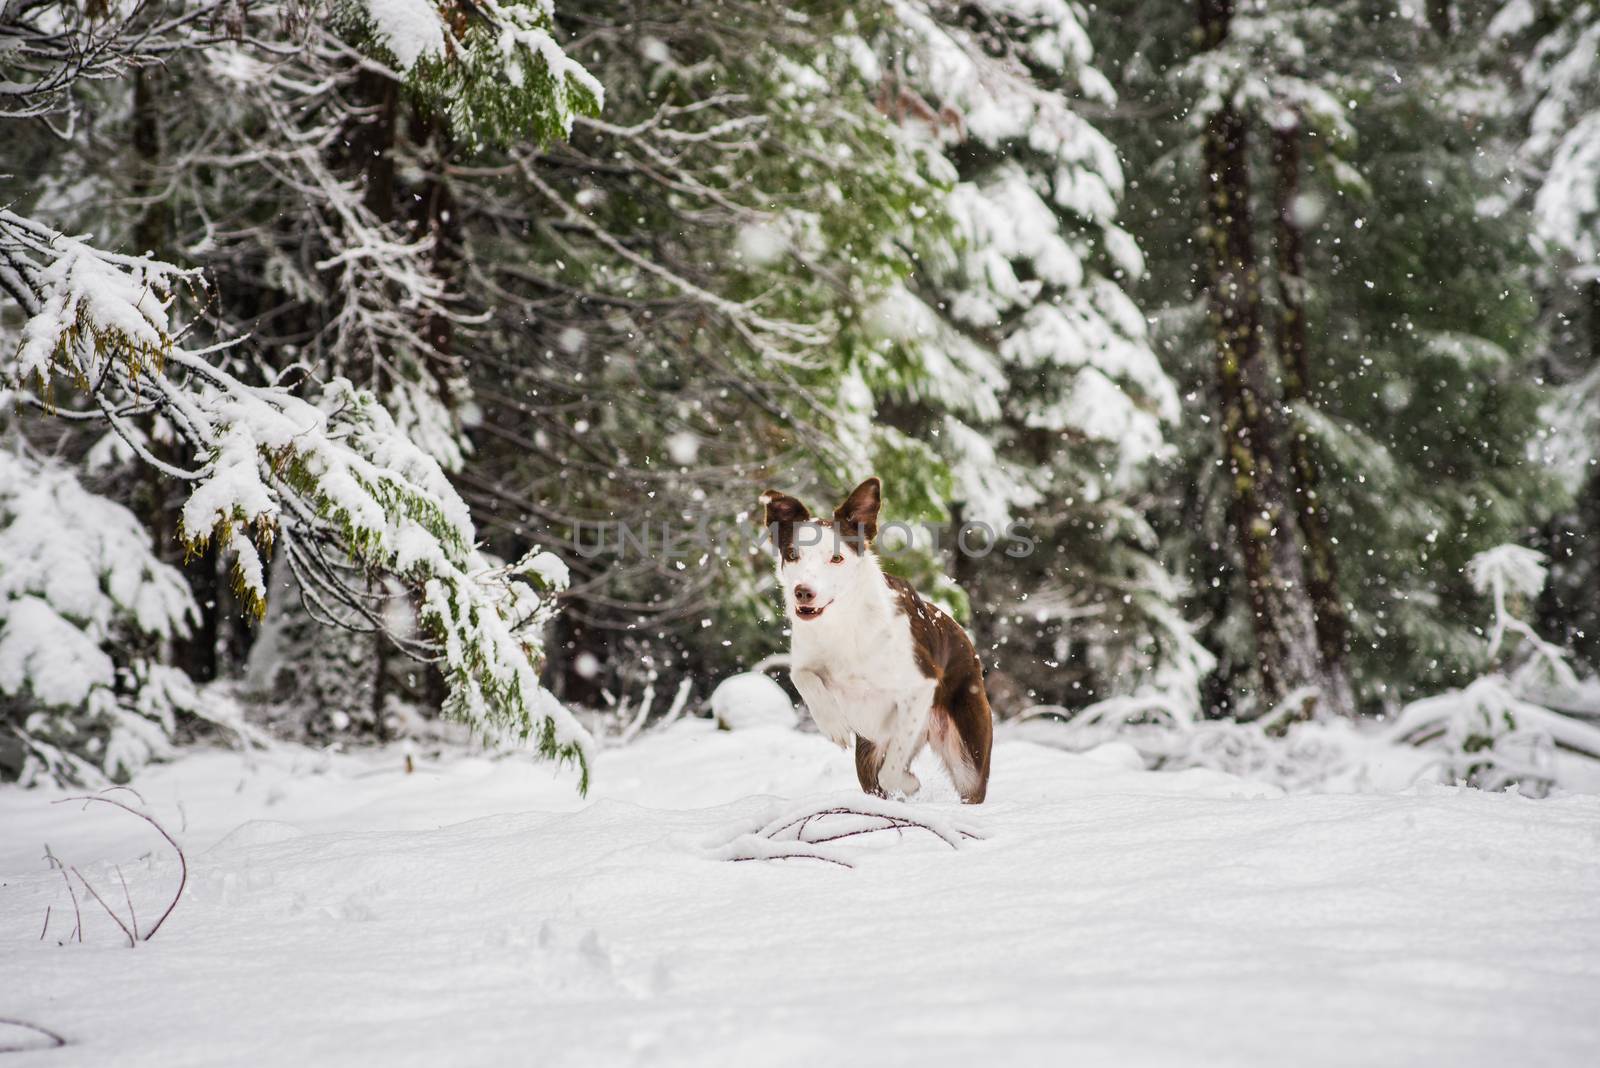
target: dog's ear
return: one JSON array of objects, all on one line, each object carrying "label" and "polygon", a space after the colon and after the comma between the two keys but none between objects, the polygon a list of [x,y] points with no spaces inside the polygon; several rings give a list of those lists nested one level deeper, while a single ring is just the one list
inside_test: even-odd
[{"label": "dog's ear", "polygon": [[764,526],[770,528],[776,525],[804,522],[811,518],[809,511],[803,503],[794,497],[775,490],[768,490],[758,499],[764,507]]},{"label": "dog's ear", "polygon": [[794,541],[796,524],[809,520],[811,516],[805,505],[796,498],[771,489],[761,495],[759,499],[764,508],[764,534],[771,537],[774,550],[780,560],[787,559]]},{"label": "dog's ear", "polygon": [[858,546],[864,550],[875,538],[877,531],[877,521],[881,503],[881,483],[877,477],[869,477],[852,491],[846,499],[835,511],[834,520],[844,528],[847,536],[863,538],[865,544]]}]

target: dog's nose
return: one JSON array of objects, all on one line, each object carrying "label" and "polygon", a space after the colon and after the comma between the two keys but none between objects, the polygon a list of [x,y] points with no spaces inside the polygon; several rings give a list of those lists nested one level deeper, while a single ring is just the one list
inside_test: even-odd
[{"label": "dog's nose", "polygon": [[803,585],[797,585],[794,590],[794,596],[797,604],[810,604],[815,598],[815,593],[809,586]]}]

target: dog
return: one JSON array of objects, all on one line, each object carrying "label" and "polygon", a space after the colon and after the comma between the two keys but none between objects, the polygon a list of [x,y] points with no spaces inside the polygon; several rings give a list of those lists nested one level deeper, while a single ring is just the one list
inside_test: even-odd
[{"label": "dog", "polygon": [[921,784],[909,767],[926,744],[941,758],[964,803],[981,804],[987,792],[993,729],[981,663],[969,636],[948,614],[921,598],[907,581],[885,574],[872,548],[882,496],[880,479],[873,477],[856,487],[829,519],[814,519],[804,504],[793,496],[770,490],[760,498],[777,556],[777,569],[791,626],[790,676],[822,734],[845,749],[854,737],[856,770],[863,791],[878,796],[915,796]]}]

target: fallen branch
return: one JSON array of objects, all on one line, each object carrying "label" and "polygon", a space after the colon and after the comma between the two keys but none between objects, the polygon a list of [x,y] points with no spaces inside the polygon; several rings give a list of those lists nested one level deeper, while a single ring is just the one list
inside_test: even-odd
[{"label": "fallen branch", "polygon": [[846,861],[835,858],[813,853],[786,852],[764,856],[739,856],[727,858],[730,862],[745,862],[761,860],[774,860],[807,859],[829,863],[848,868],[853,869],[854,865]]},{"label": "fallen branch", "polygon": [[53,1031],[42,1026],[18,1019],[0,1016],[0,1025],[9,1025],[37,1033],[49,1041],[49,1045],[45,1046],[21,1044],[0,1045],[0,1054],[31,1051],[64,1047],[68,1044],[65,1038]]},{"label": "fallen branch", "polygon": [[[816,848],[847,839],[892,831],[902,839],[908,831],[923,831],[957,850],[966,841],[981,837],[968,827],[932,819],[904,804],[865,797],[848,803],[813,804],[778,816],[759,828],[736,836],[732,841],[712,848],[711,855],[716,859],[734,862],[769,860],[809,859],[853,869],[854,864],[836,851]],[[851,821],[841,828],[840,821]]]}]

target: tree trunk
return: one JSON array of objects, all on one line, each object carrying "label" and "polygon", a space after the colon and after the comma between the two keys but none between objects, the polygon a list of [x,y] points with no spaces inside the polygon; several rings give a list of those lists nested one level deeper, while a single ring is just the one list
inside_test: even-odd
[{"label": "tree trunk", "polygon": [[[1299,687],[1322,685],[1312,609],[1305,590],[1301,558],[1284,492],[1269,377],[1262,351],[1259,268],[1255,256],[1249,200],[1248,136],[1244,117],[1227,99],[1208,116],[1205,131],[1206,213],[1210,259],[1208,302],[1215,343],[1224,455],[1231,483],[1229,526],[1242,561],[1249,591],[1261,704],[1275,706]],[[1199,21],[1206,48],[1216,48],[1226,39],[1233,10],[1232,0],[1198,0]]]},{"label": "tree trunk", "polygon": [[565,611],[556,616],[554,628],[555,639],[549,647],[560,655],[548,657],[545,669],[545,685],[565,704],[592,708],[601,706],[604,686],[604,669],[608,651],[607,633],[575,617],[571,611]]},{"label": "tree trunk", "polygon": [[[374,70],[364,69],[357,75],[351,94],[354,106],[347,117],[343,145],[332,148],[331,159],[351,171],[359,182],[364,205],[379,222],[388,223],[396,219],[398,191],[396,180],[396,125],[400,102],[397,83],[391,78]],[[364,356],[359,359],[345,358],[348,365],[328,368],[371,390],[381,398],[385,391],[382,360]]]},{"label": "tree trunk", "polygon": [[[391,646],[382,635],[373,635],[371,645],[373,662],[370,713],[376,738],[381,743],[387,743],[390,739],[386,718],[387,700],[390,688],[389,678]],[[369,580],[369,592],[374,582]],[[386,588],[385,593],[396,592]]]},{"label": "tree trunk", "polygon": [[[1600,587],[1600,465],[1595,465],[1580,499],[1580,509],[1585,522],[1580,528],[1588,532],[1589,583],[1591,591]],[[1588,283],[1587,292],[1589,307],[1589,350],[1588,373],[1600,380],[1600,278]],[[1579,646],[1587,651],[1592,664],[1600,655],[1600,597],[1588,596],[1586,634],[1579,637]],[[1600,440],[1590,442],[1591,447],[1600,454]]]},{"label": "tree trunk", "polygon": [[1452,36],[1453,28],[1453,19],[1450,0],[1428,0],[1427,9],[1427,14],[1430,25],[1437,36],[1442,40],[1447,40]]},{"label": "tree trunk", "polygon": [[[242,622],[230,622],[227,614],[240,608],[229,592],[221,548],[215,545],[191,560],[171,531],[177,530],[182,501],[182,489],[152,466],[141,465],[140,492],[135,496],[138,509],[157,533],[155,540],[157,556],[170,563],[181,566],[199,611],[189,635],[173,640],[163,652],[198,682],[213,681],[232,667],[229,651],[248,648],[249,634]],[[161,115],[156,96],[166,75],[154,67],[134,70],[129,144],[134,155],[130,186],[133,197],[142,202],[132,228],[134,251],[172,260],[173,211],[166,201],[158,199],[162,150]],[[180,466],[192,459],[176,441],[151,440],[153,453]]]},{"label": "tree trunk", "polygon": [[[447,174],[454,149],[444,124],[419,109],[413,109],[409,135],[425,161],[424,174],[413,203],[413,225],[417,236],[430,235],[433,240],[430,268],[433,274],[455,290],[462,270],[463,223]],[[457,351],[457,340],[452,317],[431,310],[426,316],[423,335],[427,345],[422,372],[432,376],[439,396],[448,404],[456,396],[456,384],[465,373],[464,361]],[[428,696],[438,695],[436,706],[441,708],[449,686],[438,665],[428,665]]]},{"label": "tree trunk", "polygon": [[397,82],[387,75],[364,68],[357,77],[355,96],[371,114],[357,122],[348,139],[353,161],[364,178],[363,200],[366,206],[380,221],[390,221],[395,215],[395,167],[394,152],[396,119],[399,103]]},{"label": "tree trunk", "polygon": [[[975,646],[981,650],[984,644],[986,627],[980,627],[980,617],[978,591],[979,584],[975,559],[961,550],[961,534],[966,515],[965,502],[953,502],[949,508],[952,540],[948,550],[949,570],[952,580],[969,596],[969,610],[968,629]],[[974,548],[978,547],[974,536]]]},{"label": "tree trunk", "polygon": [[[447,174],[453,153],[453,145],[447,130],[431,115],[415,110],[409,126],[409,136],[423,162],[424,176],[417,187],[412,209],[412,227],[415,235],[432,237],[430,270],[454,292],[462,269],[463,223]],[[426,317],[423,335],[428,344],[427,369],[435,380],[440,397],[450,399],[455,383],[464,373],[464,361],[457,351],[454,324],[449,315],[431,312]]]},{"label": "tree trunk", "polygon": [[1273,133],[1276,200],[1277,276],[1281,309],[1278,325],[1278,350],[1288,422],[1287,446],[1296,517],[1304,550],[1305,583],[1314,615],[1322,671],[1329,686],[1324,698],[1332,711],[1348,715],[1356,710],[1348,669],[1348,614],[1339,588],[1337,563],[1328,510],[1320,494],[1321,472],[1303,420],[1293,409],[1313,404],[1306,304],[1304,234],[1295,210],[1300,184],[1302,129],[1297,121],[1277,127]]}]

